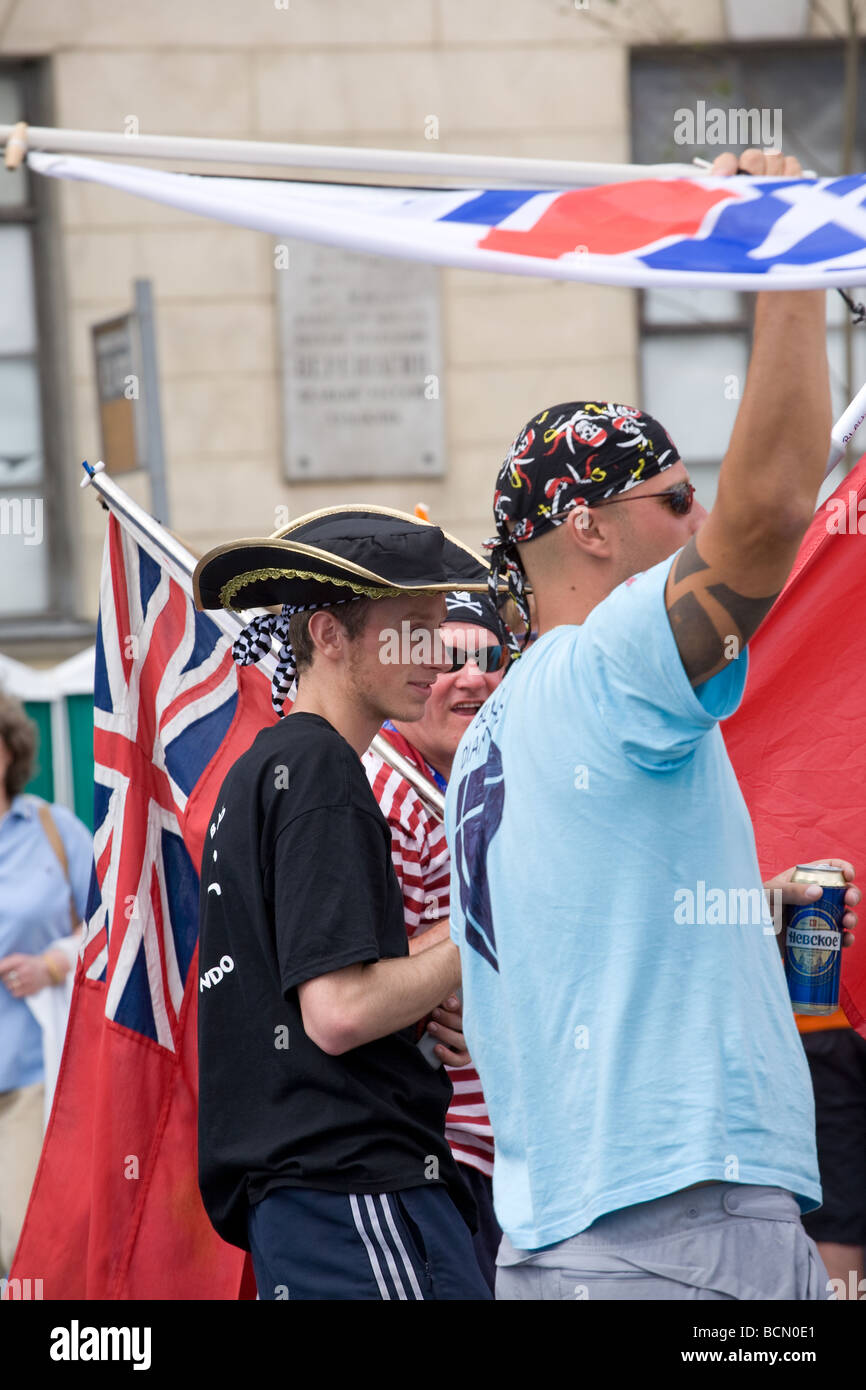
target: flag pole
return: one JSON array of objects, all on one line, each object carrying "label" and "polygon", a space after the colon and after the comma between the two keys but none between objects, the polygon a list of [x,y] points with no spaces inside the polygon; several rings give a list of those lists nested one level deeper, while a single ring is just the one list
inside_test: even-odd
[{"label": "flag pole", "polygon": [[653,178],[703,176],[706,171],[686,163],[644,165],[441,153],[429,151],[392,150],[226,139],[117,133],[0,123],[0,145],[13,144],[19,161],[24,150],[118,157],[123,160],[138,159],[184,160],[210,163],[353,172],[469,180],[472,184],[496,181],[549,188],[569,188]]},{"label": "flag pole", "polygon": [[831,444],[825,472],[826,479],[842,459],[849,443],[866,418],[866,382],[859,391],[833,427],[831,434]]},{"label": "flag pole", "polygon": [[[100,460],[94,465],[82,462],[86,474],[80,486],[93,488],[107,507],[145,537],[169,561],[187,592],[192,595],[192,576],[198,558],[121,488],[106,472],[104,462]],[[437,787],[377,733],[369,746],[390,766],[409,783],[440,821],[444,819],[444,797]],[[254,615],[251,610],[208,610],[208,616],[232,642]],[[268,677],[272,677],[276,666],[276,656],[271,650],[258,664]]]},{"label": "flag pole", "polygon": [[79,484],[83,488],[92,486],[108,507],[142,533],[190,579],[197,562],[196,557],[156,519],[148,513],[114,481],[106,471],[104,462],[100,460],[93,466],[85,460],[82,464],[86,475]]}]

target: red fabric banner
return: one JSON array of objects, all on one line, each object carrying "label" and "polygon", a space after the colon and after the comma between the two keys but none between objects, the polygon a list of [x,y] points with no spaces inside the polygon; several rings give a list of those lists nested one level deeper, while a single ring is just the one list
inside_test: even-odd
[{"label": "red fabric banner", "polygon": [[96,869],[54,1103],[10,1280],[41,1279],[44,1299],[230,1299],[255,1295],[247,1255],[219,1239],[205,1213],[197,1183],[197,1115],[198,877],[208,820],[223,777],[262,727],[274,721],[268,681],[258,669],[235,667],[226,639],[207,616],[193,612],[191,596],[111,517],[103,578],[95,685]]},{"label": "red fabric banner", "polygon": [[[761,871],[765,879],[797,863],[835,856],[852,862],[861,880],[866,884],[866,455],[817,512],[800,549],[792,574],[768,617],[749,645],[750,671],[743,703],[723,728],[726,744],[754,824]],[[866,925],[861,925],[856,944],[843,952],[841,1004],[850,1023],[866,1037]]]}]

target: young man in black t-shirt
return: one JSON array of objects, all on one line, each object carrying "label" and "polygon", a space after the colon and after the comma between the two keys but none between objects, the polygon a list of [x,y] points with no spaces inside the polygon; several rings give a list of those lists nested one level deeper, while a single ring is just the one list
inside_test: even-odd
[{"label": "young man in black t-shirt", "polygon": [[[415,1021],[443,1004],[440,1055],[452,1065],[467,1062],[454,992],[459,982],[459,956],[450,940],[410,957],[401,894],[392,866],[390,833],[359,760],[385,718],[419,718],[439,669],[431,642],[445,611],[444,592],[467,582],[454,546],[438,529],[384,509],[335,511],[300,520],[279,538],[221,547],[200,562],[195,575],[199,605],[284,603],[282,616],[256,619],[235,646],[239,660],[258,659],[269,647],[273,631],[284,639],[274,688],[278,707],[295,672],[299,687],[290,715],[262,732],[228,773],[214,808],[202,863],[199,1022],[199,1162],[202,1196],[215,1229],[229,1242],[251,1250],[261,1299],[483,1299],[491,1297],[477,1265],[470,1232],[475,1212],[443,1134],[451,1087],[444,1069],[431,1070],[415,1045]],[[405,634],[426,663],[382,661],[385,633]]]}]

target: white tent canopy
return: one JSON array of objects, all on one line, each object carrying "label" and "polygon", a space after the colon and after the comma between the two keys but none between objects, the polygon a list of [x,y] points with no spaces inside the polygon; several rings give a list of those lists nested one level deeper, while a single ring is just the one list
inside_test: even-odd
[{"label": "white tent canopy", "polygon": [[[33,668],[0,652],[0,691],[12,695],[30,707],[30,712],[35,714],[42,707],[40,722],[41,769],[37,789],[49,799],[67,806],[89,823],[92,812],[92,739],[90,709],[94,686],[95,647],[91,646],[57,665],[44,669]],[[87,696],[87,710],[83,711],[83,702],[74,697]]]},{"label": "white tent canopy", "polygon": [[33,668],[0,652],[0,689],[16,696],[19,700],[35,701],[52,700],[68,694],[92,694],[94,683],[95,648],[91,646],[66,660],[50,668]]}]

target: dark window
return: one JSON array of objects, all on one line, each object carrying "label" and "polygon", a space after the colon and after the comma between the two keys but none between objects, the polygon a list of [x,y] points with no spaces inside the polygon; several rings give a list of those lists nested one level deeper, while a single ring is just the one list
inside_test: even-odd
[{"label": "dark window", "polygon": [[[5,644],[28,639],[87,636],[93,627],[76,621],[76,595],[73,574],[69,498],[75,494],[71,454],[64,446],[61,411],[58,398],[57,330],[61,309],[58,292],[58,247],[53,243],[52,190],[22,167],[13,173],[0,166],[0,638]],[[0,123],[46,124],[47,106],[43,95],[45,74],[41,63],[0,64]]]}]

